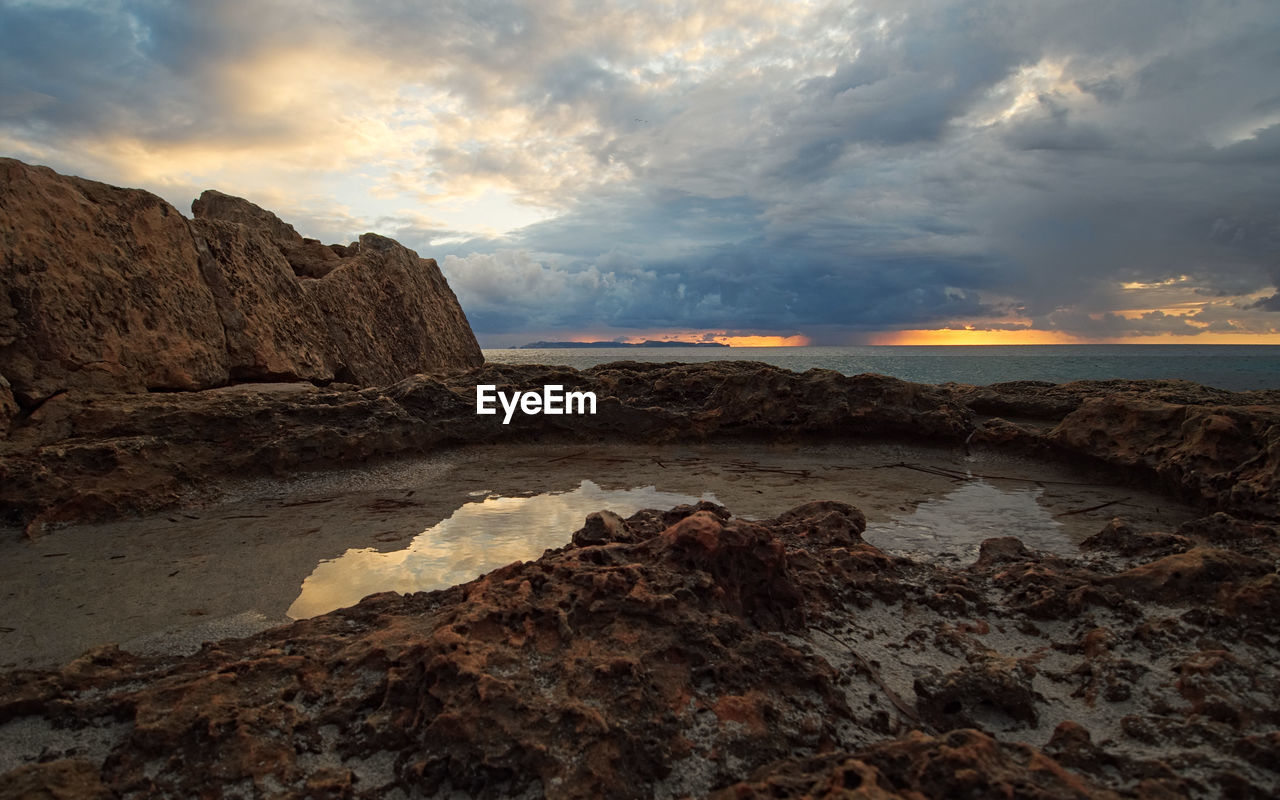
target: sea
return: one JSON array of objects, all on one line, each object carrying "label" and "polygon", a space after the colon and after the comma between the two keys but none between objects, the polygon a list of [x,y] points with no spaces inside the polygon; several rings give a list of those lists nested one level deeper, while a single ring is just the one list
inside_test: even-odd
[{"label": "sea", "polygon": [[561,365],[582,369],[602,363],[624,361],[697,363],[720,360],[758,361],[796,371],[820,367],[845,374],[878,373],[922,383],[952,382],[979,385],[1021,380],[1056,382],[1098,379],[1182,379],[1227,390],[1280,389],[1280,345],[1001,345],[997,346],[828,346],[751,348],[659,347],[520,349],[485,349],[485,359],[492,363]]}]

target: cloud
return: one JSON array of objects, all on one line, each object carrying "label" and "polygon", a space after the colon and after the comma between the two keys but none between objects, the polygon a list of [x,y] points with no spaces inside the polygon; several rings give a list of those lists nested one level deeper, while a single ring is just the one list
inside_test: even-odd
[{"label": "cloud", "polygon": [[155,190],[181,207],[209,185],[276,209],[306,234],[344,242],[371,228],[441,260],[474,326],[482,332],[683,329],[807,333],[820,342],[853,341],[866,332],[970,324],[1000,329],[1025,325],[1087,337],[1245,331],[1274,334],[1280,294],[1280,16],[1268,0],[1199,3],[975,0],[774,3],[760,0],[667,4],[598,3],[587,16],[569,1],[368,5],[349,0],[217,4],[0,2],[0,150],[66,171]]}]

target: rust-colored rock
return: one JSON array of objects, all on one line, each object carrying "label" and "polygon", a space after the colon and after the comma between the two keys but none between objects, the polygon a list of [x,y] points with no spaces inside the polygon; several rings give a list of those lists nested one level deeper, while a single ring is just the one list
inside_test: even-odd
[{"label": "rust-colored rock", "polygon": [[0,296],[0,367],[20,404],[33,404],[63,390],[140,391],[151,389],[197,389],[225,383],[228,376],[225,338],[210,290],[201,277],[196,249],[186,220],[169,203],[146,191],[119,188],[7,159],[0,159],[0,281],[6,288]]},{"label": "rust-colored rock", "polygon": [[1203,547],[1197,547],[1185,552],[1173,554],[1128,570],[1113,577],[1107,581],[1127,594],[1149,599],[1168,601],[1204,600],[1217,597],[1220,591],[1273,570],[1275,564],[1227,550]]},{"label": "rust-colored rock", "polygon": [[230,379],[237,381],[301,380],[326,381],[334,379],[336,356],[325,319],[307,295],[280,249],[262,230],[242,224],[197,218],[191,224],[200,258],[201,273],[212,292],[226,336]]},{"label": "rust-colored rock", "polygon": [[[298,377],[340,380],[366,386],[393,382],[413,373],[446,371],[478,366],[484,360],[459,304],[433,259],[423,259],[393,240],[369,233],[350,247],[329,247],[302,237],[276,215],[240,198],[209,190],[192,204],[196,233],[208,242],[209,257],[205,265],[225,318],[234,320],[227,333],[232,347],[232,373],[256,379],[273,379],[289,375],[276,364],[296,363],[293,371]],[[298,308],[296,321],[287,311]]]},{"label": "rust-colored rock", "polygon": [[[1225,615],[1239,599],[1223,591],[1198,594],[1191,602],[1162,583],[1140,603],[1102,602],[1114,576],[1072,560],[1039,555],[1005,538],[987,542],[986,558],[961,568],[889,558],[861,540],[862,514],[851,506],[829,501],[806,504],[769,521],[747,522],[710,503],[589,518],[584,541],[439,592],[367,596],[359,605],[241,639],[212,643],[188,657],[133,656],[109,646],[90,651],[61,670],[10,673],[0,680],[0,725],[26,730],[0,783],[33,795],[185,797],[234,792],[287,797],[463,794],[476,797],[1011,797],[1052,798],[1269,797],[1280,789],[1274,762],[1279,682],[1271,617]],[[1099,592],[1096,601],[1062,605],[1069,624],[1040,628],[1042,617],[1017,599],[1032,578],[1043,586]],[[927,601],[943,590],[967,598],[964,611]]]},{"label": "rust-colored rock", "polygon": [[1108,550],[1128,556],[1139,555],[1150,556],[1184,552],[1192,547],[1192,542],[1188,537],[1164,532],[1141,532],[1134,529],[1122,518],[1117,517],[1112,519],[1100,532],[1086,539],[1080,546],[1085,550]]},{"label": "rust-colored rock", "polygon": [[[628,523],[641,542],[566,549],[531,564],[514,564],[454,589],[416,596],[375,595],[351,611],[310,620],[247,640],[211,647],[172,666],[120,656],[109,648],[90,654],[59,674],[23,673],[0,689],[0,723],[20,715],[53,713],[74,727],[103,724],[103,715],[132,723],[103,763],[101,779],[113,792],[192,797],[212,787],[242,782],[262,792],[305,792],[308,785],[323,781],[352,796],[381,797],[393,785],[426,795],[454,791],[479,796],[648,797],[655,782],[667,781],[675,794],[732,781],[736,762],[763,763],[836,740],[838,722],[848,715],[831,666],[787,643],[779,633],[799,630],[801,592],[787,563],[784,544],[765,526],[726,521],[722,509],[689,507],[664,530],[659,516],[637,516]],[[119,682],[127,674],[146,684],[131,689]]]},{"label": "rust-colored rock", "polygon": [[1064,418],[1047,438],[1060,447],[1120,466],[1140,468],[1153,474],[1163,484],[1187,489],[1217,505],[1247,510],[1254,514],[1275,516],[1280,506],[1280,404],[1244,406],[1188,405],[1118,395],[1089,398]]},{"label": "rust-colored rock", "polygon": [[243,199],[214,190],[206,190],[192,204],[192,213],[196,220],[235,223],[260,234],[286,262],[294,274],[300,277],[318,278],[324,276],[339,264],[340,257],[333,247],[327,247],[316,240],[304,238],[290,225],[271,212]]},{"label": "rust-colored rock", "polygon": [[116,796],[102,783],[97,766],[84,759],[67,758],[56,761],[23,766],[6,774],[4,783],[0,783],[0,800],[109,800]]},{"label": "rust-colored rock", "polygon": [[483,364],[483,357],[463,312],[434,259],[420,259],[416,253],[385,237],[370,233],[360,236],[358,252],[339,261],[338,265],[320,279],[304,282],[302,286],[327,322],[340,380],[369,386],[389,383],[403,378],[406,374],[454,371]]},{"label": "rust-colored rock", "polygon": [[[165,201],[145,191],[115,187],[0,158],[0,277],[7,289],[0,301],[0,368],[18,405],[29,410],[59,392],[70,390],[93,393],[204,389],[241,381],[342,381],[367,385],[391,383],[413,373],[458,370],[480,365],[482,356],[467,321],[436,264],[384,237],[368,234],[355,247],[329,247],[302,237],[273,214],[241,199],[210,191],[193,203],[196,219],[190,222]],[[7,421],[5,394],[0,390],[0,421]]]}]

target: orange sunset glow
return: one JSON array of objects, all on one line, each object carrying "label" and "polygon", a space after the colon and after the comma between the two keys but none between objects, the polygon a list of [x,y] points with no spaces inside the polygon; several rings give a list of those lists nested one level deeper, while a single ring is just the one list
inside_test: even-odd
[{"label": "orange sunset glow", "polygon": [[811,339],[804,335],[780,336],[776,335],[736,334],[709,332],[686,332],[647,336],[634,336],[625,338],[620,341],[629,344],[636,344],[647,340],[662,341],[687,341],[704,343],[713,342],[734,347],[788,347],[809,346]]},{"label": "orange sunset glow", "polygon": [[797,335],[784,337],[780,336],[765,336],[750,335],[746,336],[725,336],[715,337],[715,341],[735,347],[781,347],[804,346],[809,345],[811,340],[807,336]]},{"label": "orange sunset glow", "polygon": [[1079,338],[1061,332],[1028,329],[1010,330],[988,330],[965,328],[961,329],[921,329],[886,332],[873,336],[869,344],[876,345],[1002,345],[1078,344],[1084,342]]},{"label": "orange sunset glow", "polygon": [[[1061,332],[1029,329],[1013,330],[966,329],[906,330],[876,334],[869,343],[875,345],[1038,345],[1065,344],[1187,344],[1192,341],[1190,337],[1170,334],[1108,338],[1083,338]],[[1239,345],[1251,344],[1266,345],[1280,344],[1280,333],[1269,334],[1238,333],[1231,334],[1201,333],[1195,336],[1193,342],[1198,344]]]}]

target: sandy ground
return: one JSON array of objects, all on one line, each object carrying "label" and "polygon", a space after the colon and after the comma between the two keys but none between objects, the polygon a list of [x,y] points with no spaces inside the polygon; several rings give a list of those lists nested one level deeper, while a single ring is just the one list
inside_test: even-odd
[{"label": "sandy ground", "polygon": [[[1006,456],[894,445],[828,446],[723,444],[661,447],[557,445],[482,446],[360,470],[341,470],[229,486],[224,501],[130,520],[64,528],[29,543],[17,529],[0,529],[0,668],[44,666],[67,661],[91,647],[113,642],[133,651],[193,652],[205,640],[247,635],[288,620],[286,614],[317,565],[360,547],[388,553],[405,549],[420,534],[480,498],[571,491],[586,479],[611,490],[653,485],[658,491],[713,496],[740,517],[765,518],[812,499],[835,499],[859,506],[869,518],[868,540],[883,547],[935,557],[937,530],[951,527],[974,545],[987,536],[1016,535],[1033,547],[1067,552],[1117,514],[1144,530],[1169,529],[1201,514],[1164,496],[1122,485],[1115,474],[1090,473]],[[981,480],[958,480],[946,472],[984,476]]]}]

